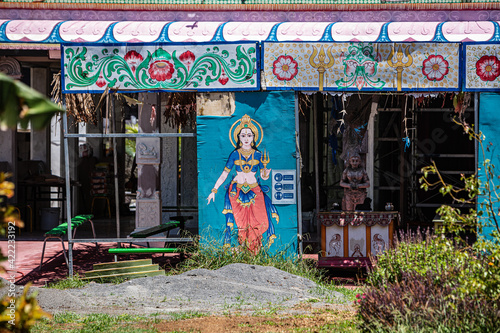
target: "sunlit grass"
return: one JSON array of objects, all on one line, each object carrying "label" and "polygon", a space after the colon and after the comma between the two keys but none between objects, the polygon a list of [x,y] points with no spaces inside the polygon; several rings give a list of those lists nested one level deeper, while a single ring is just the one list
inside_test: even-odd
[{"label": "sunlit grass", "polygon": [[[30,332],[34,333],[43,332],[71,332],[88,333],[92,332],[119,333],[131,333],[158,332],[152,325],[157,322],[155,319],[127,314],[117,315],[115,316],[102,313],[95,313],[86,315],[82,315],[70,312],[54,314],[53,319],[43,319],[33,326]],[[140,327],[133,327],[135,326],[142,326]]]},{"label": "sunlit grass", "polygon": [[88,284],[90,282],[87,280],[83,280],[81,276],[77,274],[76,274],[72,277],[70,277],[59,280],[52,282],[47,285],[47,288],[60,289],[60,290],[77,288],[81,288]]}]

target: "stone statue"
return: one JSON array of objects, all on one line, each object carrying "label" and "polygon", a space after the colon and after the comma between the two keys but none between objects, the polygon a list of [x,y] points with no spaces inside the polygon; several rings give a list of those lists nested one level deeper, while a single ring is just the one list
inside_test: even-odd
[{"label": "stone statue", "polygon": [[367,174],[361,163],[361,159],[359,153],[355,153],[349,156],[346,168],[343,172],[340,186],[344,188],[343,206],[343,210],[354,211],[357,205],[363,204],[367,195],[367,189],[370,185],[369,179]]}]

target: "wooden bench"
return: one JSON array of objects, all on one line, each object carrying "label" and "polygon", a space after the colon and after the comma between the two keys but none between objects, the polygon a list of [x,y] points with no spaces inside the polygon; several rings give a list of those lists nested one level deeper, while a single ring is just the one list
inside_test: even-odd
[{"label": "wooden bench", "polygon": [[147,247],[137,248],[132,247],[128,248],[112,248],[108,249],[109,254],[114,254],[114,262],[118,262],[117,255],[130,254],[139,254],[170,253],[179,253],[182,260],[184,257],[185,249],[179,248],[155,248]]},{"label": "wooden bench", "polygon": [[185,230],[185,222],[193,218],[192,216],[171,216],[169,222],[164,223],[154,227],[149,228],[136,232],[131,233],[129,236],[133,238],[146,238],[160,233],[167,232],[167,237],[169,237],[170,233],[173,229],[180,228],[180,230]]},{"label": "wooden bench", "polygon": [[[167,237],[171,236],[170,235],[170,231],[174,229],[179,228],[184,231],[185,227],[185,222],[190,219],[192,219],[192,216],[172,216],[170,221],[159,225],[154,227],[149,228],[136,232],[130,234],[129,236],[133,238],[145,238],[156,235],[160,233],[167,233]],[[153,248],[149,247],[149,241],[147,247],[137,248],[111,248],[107,251],[111,254],[114,254],[115,262],[117,262],[117,255],[122,254],[133,254],[156,253],[180,253],[182,259],[185,253],[185,249],[179,248],[170,248],[166,247],[167,241],[164,248]]]},{"label": "wooden bench", "polygon": [[[41,270],[43,262],[44,254],[46,243],[48,239],[59,239],[62,245],[64,257],[67,265],[68,265],[68,260],[64,244],[63,237],[67,234],[68,228],[68,224],[65,222],[52,229],[44,234],[44,241],[40,263],[39,270]],[[79,215],[72,218],[70,222],[73,233],[73,238],[75,237],[77,228],[87,222],[90,222],[94,239],[96,238],[95,230],[94,225],[92,221],[93,215]],[[96,242],[96,248],[98,248],[98,244]]]}]

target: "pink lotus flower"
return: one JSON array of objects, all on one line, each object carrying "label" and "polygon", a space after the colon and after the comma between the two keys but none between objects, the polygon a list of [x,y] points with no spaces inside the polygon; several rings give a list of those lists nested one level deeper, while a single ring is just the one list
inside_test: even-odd
[{"label": "pink lotus flower", "polygon": [[96,85],[101,88],[105,86],[107,83],[103,76],[101,74],[96,82]]},{"label": "pink lotus flower", "polygon": [[448,61],[444,59],[441,55],[430,55],[423,63],[422,73],[426,76],[428,80],[433,81],[441,81],[448,74],[449,70],[449,65]]},{"label": "pink lotus flower", "polygon": [[229,80],[228,76],[226,75],[224,71],[222,71],[221,75],[218,80],[222,85],[225,85]]},{"label": "pink lotus flower", "polygon": [[124,61],[125,60],[132,70],[134,72],[139,64],[143,61],[143,59],[142,55],[141,55],[134,50],[130,50],[124,57]]},{"label": "pink lotus flower", "polygon": [[277,57],[279,58],[273,62],[273,73],[279,80],[284,81],[289,81],[293,79],[297,75],[298,71],[298,65],[296,61],[290,56],[282,56]]},{"label": "pink lotus flower", "polygon": [[180,55],[179,60],[184,63],[189,67],[195,60],[195,56],[192,52],[188,50]]},{"label": "pink lotus flower", "polygon": [[171,79],[174,72],[174,65],[168,61],[166,60],[158,60],[153,62],[150,66],[148,71],[150,75],[151,78],[156,80],[159,81],[163,81]]},{"label": "pink lotus flower", "polygon": [[489,56],[485,55],[479,59],[476,64],[476,73],[480,78],[481,80],[486,81],[494,81],[500,74],[500,62],[496,56]]}]

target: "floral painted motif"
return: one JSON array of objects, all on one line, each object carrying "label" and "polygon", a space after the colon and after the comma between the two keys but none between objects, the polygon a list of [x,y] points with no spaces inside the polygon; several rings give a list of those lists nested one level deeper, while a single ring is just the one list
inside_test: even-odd
[{"label": "floral painted motif", "polygon": [[226,87],[230,89],[254,88],[258,87],[256,66],[257,62],[255,44],[248,44],[217,46],[193,46],[192,50],[185,51],[178,56],[176,46],[144,46],[140,52],[133,50],[126,50],[126,46],[103,47],[99,46],[74,46],[66,47],[64,60],[65,74],[65,91],[101,90],[105,85],[123,90],[148,89],[206,89]]},{"label": "floral painted motif", "polygon": [[386,83],[380,79],[374,80],[373,78],[377,73],[377,67],[380,60],[379,54],[375,55],[373,54],[374,50],[372,45],[366,45],[362,43],[357,43],[349,46],[347,54],[342,53],[340,57],[341,62],[344,64],[344,78],[334,81],[338,87],[348,88],[354,85],[359,89],[366,87],[377,88],[381,89]]},{"label": "floral painted motif", "polygon": [[183,53],[179,56],[179,60],[188,66],[188,67],[193,64],[195,60],[195,56],[190,50],[187,51]]},{"label": "floral painted motif", "polygon": [[476,73],[482,81],[494,81],[500,74],[500,62],[496,56],[492,56],[484,55],[477,61],[476,66]]},{"label": "floral painted motif", "polygon": [[96,82],[96,85],[101,88],[105,86],[107,83],[103,76],[101,75],[100,75]]},{"label": "floral painted motif", "polygon": [[279,80],[284,81],[289,81],[293,79],[297,75],[298,71],[298,65],[296,61],[291,56],[281,55],[273,63],[273,73]]},{"label": "floral painted motif", "polygon": [[449,65],[448,61],[444,59],[441,55],[430,55],[427,59],[423,61],[422,73],[426,76],[428,80],[433,81],[441,81],[448,74],[449,70]]},{"label": "floral painted motif", "polygon": [[148,73],[149,72],[151,78],[155,80],[160,81],[170,80],[175,70],[173,64],[166,60],[157,60],[152,63],[149,67]]},{"label": "floral painted motif", "polygon": [[130,50],[124,57],[124,59],[127,63],[133,72],[135,72],[136,69],[139,64],[143,61],[143,57],[138,53],[134,50]]},{"label": "floral painted motif", "polygon": [[218,80],[222,85],[225,85],[229,80],[228,76],[226,75],[224,71],[222,71],[222,73]]}]

